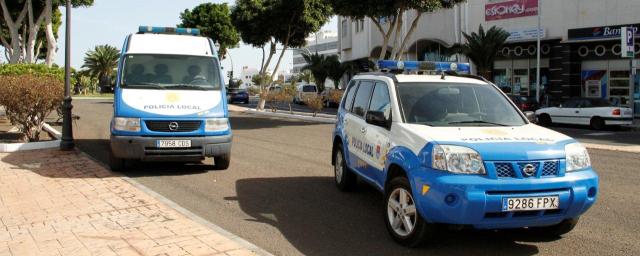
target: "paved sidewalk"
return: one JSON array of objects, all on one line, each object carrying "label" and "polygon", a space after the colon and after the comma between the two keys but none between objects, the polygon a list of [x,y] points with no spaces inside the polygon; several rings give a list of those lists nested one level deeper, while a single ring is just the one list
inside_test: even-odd
[{"label": "paved sidewalk", "polygon": [[258,254],[231,237],[199,223],[173,209],[87,157],[77,152],[62,152],[58,150],[41,150],[6,154],[0,154],[0,255],[254,255]]}]

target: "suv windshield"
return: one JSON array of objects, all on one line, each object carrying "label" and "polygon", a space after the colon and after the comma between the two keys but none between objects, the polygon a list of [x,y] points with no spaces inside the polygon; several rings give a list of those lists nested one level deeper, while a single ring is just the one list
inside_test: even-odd
[{"label": "suv windshield", "polygon": [[399,99],[407,123],[422,124],[432,126],[519,126],[527,124],[524,119],[502,94],[496,89],[489,85],[452,83],[402,83],[398,84]]},{"label": "suv windshield", "polygon": [[122,88],[151,89],[165,89],[169,90],[173,89],[212,90],[220,90],[221,84],[219,74],[219,67],[217,61],[212,57],[156,54],[137,54],[124,56],[124,67],[120,85]]}]

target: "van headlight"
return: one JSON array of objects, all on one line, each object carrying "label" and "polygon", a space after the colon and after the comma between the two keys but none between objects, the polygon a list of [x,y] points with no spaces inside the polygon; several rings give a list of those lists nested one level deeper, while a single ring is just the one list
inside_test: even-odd
[{"label": "van headlight", "polygon": [[433,147],[432,156],[432,167],[435,169],[446,171],[459,174],[486,174],[482,158],[478,152],[470,148],[460,146],[444,145],[437,145]]},{"label": "van headlight", "polygon": [[565,146],[566,162],[566,172],[571,172],[580,170],[585,169],[591,167],[590,157],[586,148],[579,143],[573,143]]},{"label": "van headlight", "polygon": [[133,118],[115,117],[113,120],[113,125],[114,129],[120,131],[135,132],[139,132],[141,131],[140,118]]},{"label": "van headlight", "polygon": [[227,131],[229,128],[229,123],[228,118],[212,118],[206,120],[205,129],[206,132],[214,132]]}]

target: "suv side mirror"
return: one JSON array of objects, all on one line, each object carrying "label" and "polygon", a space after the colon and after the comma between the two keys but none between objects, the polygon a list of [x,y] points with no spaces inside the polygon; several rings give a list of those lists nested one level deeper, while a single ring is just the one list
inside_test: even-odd
[{"label": "suv side mirror", "polygon": [[535,113],[536,112],[528,111],[523,113],[525,114],[525,115],[529,122],[533,123],[537,123],[537,119]]},{"label": "suv side mirror", "polygon": [[379,111],[367,111],[365,119],[368,124],[370,124],[382,127],[388,129],[390,129],[391,125],[391,121],[386,119],[386,118],[383,112]]}]

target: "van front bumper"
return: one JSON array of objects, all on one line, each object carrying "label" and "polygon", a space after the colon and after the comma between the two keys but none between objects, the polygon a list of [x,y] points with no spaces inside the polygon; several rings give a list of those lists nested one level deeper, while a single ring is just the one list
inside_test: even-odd
[{"label": "van front bumper", "polygon": [[[427,175],[421,175],[413,178],[412,183],[414,187],[413,192],[415,196],[421,216],[429,222],[472,226],[481,229],[497,229],[546,226],[557,224],[564,220],[576,218],[587,211],[595,203],[598,192],[598,176],[592,169],[568,173],[560,177],[525,179],[508,178],[504,179],[492,179],[484,176],[466,175],[455,175],[433,170],[422,170]],[[504,198],[540,197],[545,196],[559,196],[559,210],[543,210],[520,212],[507,212],[502,210]],[[429,187],[425,194],[421,194],[425,185]]]},{"label": "van front bumper", "polygon": [[[111,135],[110,143],[112,153],[115,157],[125,159],[150,160],[164,160],[173,161],[197,159],[201,159],[205,157],[214,157],[228,155],[231,153],[231,149],[232,135],[211,136],[201,137],[153,137],[131,136],[123,136]],[[191,140],[191,148],[158,148],[156,144],[158,140]]]}]

